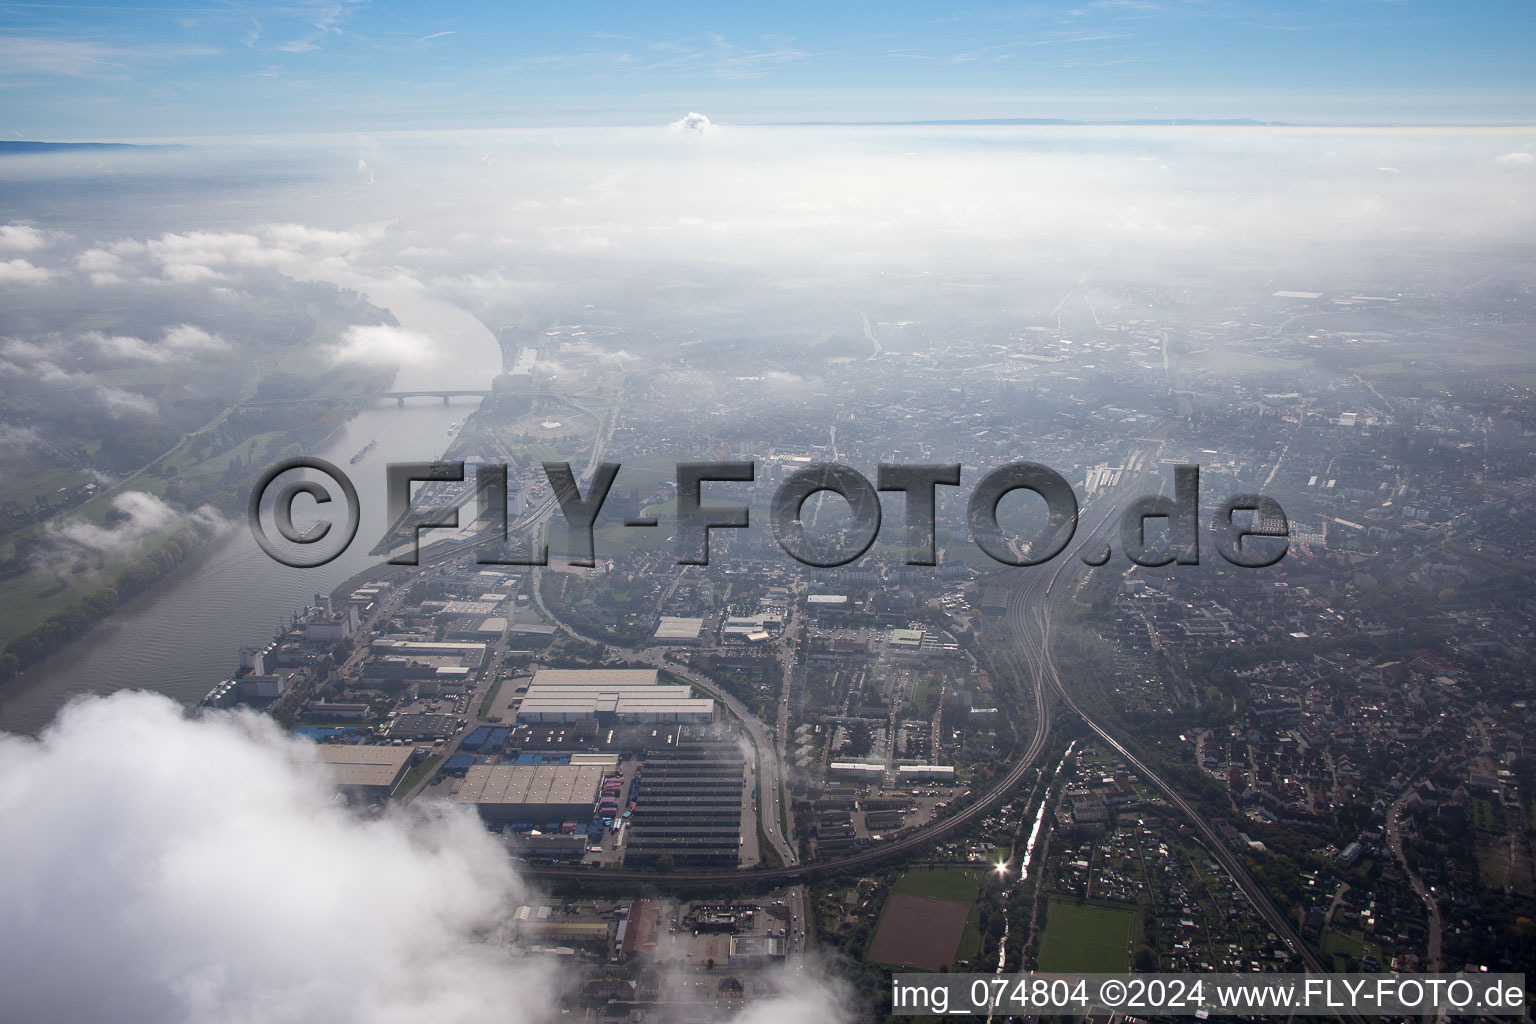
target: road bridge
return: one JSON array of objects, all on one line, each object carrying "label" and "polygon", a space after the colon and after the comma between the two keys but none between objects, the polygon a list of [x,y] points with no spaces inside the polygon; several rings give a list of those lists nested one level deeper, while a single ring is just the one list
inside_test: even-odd
[{"label": "road bridge", "polygon": [[[238,403],[238,407],[260,407],[323,401],[328,402],[346,401],[364,402],[381,399],[395,399],[399,407],[403,407],[407,398],[429,397],[441,399],[442,405],[447,406],[453,397],[470,397],[482,399],[493,393],[488,390],[464,389],[443,389],[439,390],[418,390],[379,392],[349,395],[314,395],[279,398],[253,399]],[[522,394],[537,394],[530,392],[518,392]]]}]

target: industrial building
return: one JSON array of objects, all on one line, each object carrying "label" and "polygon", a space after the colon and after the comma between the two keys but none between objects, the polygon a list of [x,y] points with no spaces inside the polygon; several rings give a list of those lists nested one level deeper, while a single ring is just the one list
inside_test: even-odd
[{"label": "industrial building", "polygon": [[459,639],[471,641],[483,640],[494,641],[498,639],[507,631],[509,619],[499,616],[480,618],[467,618],[447,628],[444,635],[449,639]]},{"label": "industrial building", "polygon": [[709,698],[694,698],[688,685],[658,685],[620,686],[540,684],[536,683],[529,687],[517,711],[517,722],[523,724],[572,723],[594,721],[602,725],[624,723],[667,723],[708,724],[714,717],[714,701]]},{"label": "industrial building", "polygon": [[828,765],[828,775],[832,777],[851,779],[877,785],[883,783],[887,769],[885,763],[874,763],[835,761]]},{"label": "industrial building", "polygon": [[650,866],[666,855],[678,866],[736,868],[740,859],[745,763],[739,746],[735,742],[685,739],[673,747],[648,750],[642,769],[631,784],[631,799],[635,800],[625,851],[626,866]]},{"label": "industrial building", "polygon": [[318,744],[314,746],[316,760],[326,766],[334,783],[343,793],[356,798],[368,800],[386,800],[404,775],[414,754],[413,747],[354,744]]},{"label": "industrial building", "polygon": [[550,821],[586,823],[591,819],[601,785],[608,769],[600,765],[542,766],[510,765],[476,765],[468,769],[463,783],[455,797],[456,802],[473,805],[486,822],[544,828]]},{"label": "industrial building", "polygon": [[570,724],[592,721],[604,726],[619,724],[662,723],[708,724],[714,718],[714,701],[708,698],[695,698],[687,685],[659,685],[656,669],[543,669],[535,673],[517,712],[518,724]]},{"label": "industrial building", "polygon": [[693,617],[661,616],[658,627],[653,637],[653,642],[657,644],[686,645],[699,644],[704,622],[703,618]]},{"label": "industrial building", "polygon": [[770,630],[781,626],[780,616],[767,613],[761,613],[748,617],[726,617],[720,630],[721,642],[733,642],[760,643],[770,639],[772,634]]},{"label": "industrial building", "polygon": [[955,781],[955,766],[927,765],[900,765],[897,770],[898,781],[904,783],[910,781],[933,781],[951,783]]},{"label": "industrial building", "polygon": [[395,739],[403,739],[407,741],[445,739],[453,734],[458,728],[458,720],[454,715],[447,714],[415,713],[402,715],[391,722],[386,731],[388,736]]},{"label": "industrial building", "polygon": [[672,745],[676,742],[682,726],[670,723],[632,724],[599,727],[595,719],[571,723],[527,723],[517,725],[509,735],[507,750],[517,753],[557,754],[579,751],[611,752],[629,758],[639,758],[647,748]]},{"label": "industrial building", "polygon": [[423,601],[419,609],[426,614],[448,618],[459,617],[468,617],[481,618],[492,615],[499,605],[500,601],[460,600]]},{"label": "industrial building", "polygon": [[481,642],[453,641],[420,641],[389,638],[381,638],[371,641],[370,650],[374,657],[387,657],[392,656],[418,660],[425,658],[455,658],[462,664],[478,669],[483,666],[487,651],[487,644]]},{"label": "industrial building", "polygon": [[655,685],[658,680],[658,669],[540,669],[533,674],[530,685],[535,686],[548,684],[559,685],[595,685],[604,686],[627,685]]}]

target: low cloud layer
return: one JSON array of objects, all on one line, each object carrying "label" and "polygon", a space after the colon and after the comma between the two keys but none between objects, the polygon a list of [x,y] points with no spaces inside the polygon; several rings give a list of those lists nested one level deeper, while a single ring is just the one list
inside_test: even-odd
[{"label": "low cloud layer", "polygon": [[134,335],[87,331],[77,334],[54,333],[31,339],[15,337],[0,339],[0,369],[15,376],[17,380],[53,388],[84,388],[80,398],[86,403],[94,402],[117,415],[156,415],[159,405],[148,396],[111,385],[98,385],[95,374],[73,369],[86,354],[103,356],[114,363],[124,365],[166,364],[231,349],[226,339],[197,326],[183,323],[165,328],[154,341]]},{"label": "low cloud layer", "polygon": [[[0,733],[0,916],[15,937],[0,962],[5,1019],[158,1024],[225,1022],[232,1024],[392,1024],[402,1022],[544,1024],[561,1018],[555,1007],[564,971],[545,959],[527,959],[500,937],[515,906],[535,898],[514,871],[512,861],[472,813],[445,803],[416,802],[367,818],[337,803],[309,743],[287,739],[265,715],[221,711],[190,718],[167,697],[126,691],[71,704],[37,740]],[[744,1024],[831,1024],[848,1018],[844,989],[813,974],[781,974],[776,996],[755,1001],[733,1019]]]},{"label": "low cloud layer", "polygon": [[25,259],[17,258],[0,262],[0,284],[39,284],[55,277],[55,272],[46,268],[37,266]]},{"label": "low cloud layer", "polygon": [[356,361],[377,365],[394,365],[418,368],[435,364],[438,356],[430,338],[418,332],[389,325],[350,326],[343,333],[339,344],[333,350],[333,358],[338,362]]},{"label": "low cloud layer", "polygon": [[137,692],[74,704],[38,741],[0,735],[0,915],[24,942],[10,943],[0,965],[8,1019],[143,1022],[272,1022],[541,1021],[552,997],[547,968],[517,962],[506,948],[482,938],[525,894],[505,855],[470,815],[431,809],[405,810],[368,822],[337,806],[316,767],[302,763],[305,747],[283,738],[269,719],[247,714],[221,714],[191,721],[168,699]]},{"label": "low cloud layer", "polygon": [[51,243],[51,233],[23,224],[0,225],[0,251],[26,252],[42,248]]},{"label": "low cloud layer", "polygon": [[222,525],[222,519],[210,508],[205,506],[185,517],[159,498],[145,491],[129,490],[112,497],[112,508],[116,514],[114,522],[104,526],[82,518],[69,519],[49,528],[50,538],[66,548],[66,554],[78,553],[81,548],[98,553],[117,551],[136,544],[150,534],[163,529],[183,519],[212,529]]},{"label": "low cloud layer", "polygon": [[706,115],[694,112],[689,112],[682,118],[672,123],[669,127],[676,131],[688,131],[702,134],[712,129],[713,125]]}]

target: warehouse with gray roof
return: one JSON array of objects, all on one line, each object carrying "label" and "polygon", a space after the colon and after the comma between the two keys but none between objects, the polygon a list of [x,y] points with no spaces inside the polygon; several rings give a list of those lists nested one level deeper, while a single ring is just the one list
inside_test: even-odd
[{"label": "warehouse with gray roof", "polygon": [[488,823],[522,823],[541,828],[552,820],[586,822],[591,819],[603,779],[609,769],[600,765],[553,766],[549,765],[476,765],[468,769],[463,783],[455,796],[455,802],[472,805]]},{"label": "warehouse with gray roof", "polygon": [[714,701],[709,698],[695,698],[689,685],[658,685],[656,670],[601,669],[597,670],[545,670],[536,672],[516,712],[518,724],[543,724],[595,722],[601,725],[659,723],[682,724],[708,724],[714,719]]}]

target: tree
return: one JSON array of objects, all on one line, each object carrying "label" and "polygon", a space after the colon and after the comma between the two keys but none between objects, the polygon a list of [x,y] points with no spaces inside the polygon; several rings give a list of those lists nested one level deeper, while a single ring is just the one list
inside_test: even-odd
[{"label": "tree", "polygon": [[658,872],[666,873],[672,871],[675,865],[675,860],[672,854],[663,854],[656,860],[655,867]]},{"label": "tree", "polygon": [[1158,963],[1158,958],[1154,949],[1150,945],[1140,944],[1133,953],[1133,969],[1137,972],[1145,973],[1155,971]]}]

